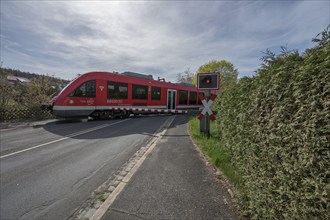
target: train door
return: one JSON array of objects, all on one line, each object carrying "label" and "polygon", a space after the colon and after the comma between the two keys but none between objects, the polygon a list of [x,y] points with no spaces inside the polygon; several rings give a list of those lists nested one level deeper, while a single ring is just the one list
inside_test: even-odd
[{"label": "train door", "polygon": [[176,109],[176,102],[177,92],[176,90],[168,89],[167,92],[167,108],[170,109]]}]

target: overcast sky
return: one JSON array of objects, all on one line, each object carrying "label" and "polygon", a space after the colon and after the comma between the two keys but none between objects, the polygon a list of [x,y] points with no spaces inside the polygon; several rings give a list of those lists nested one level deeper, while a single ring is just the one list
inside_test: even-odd
[{"label": "overcast sky", "polygon": [[261,52],[268,48],[275,52],[279,51],[281,46],[288,45],[288,49],[297,49],[302,53],[305,49],[313,46],[312,39],[330,24],[330,1],[222,1],[107,1],[5,1],[1,0],[1,56],[2,66],[42,74],[47,74],[66,79],[72,79],[76,74],[99,70],[113,72],[131,71],[155,75],[154,78],[165,77],[167,81],[174,82],[178,73],[184,71],[188,68],[194,72],[202,65],[212,60],[227,60],[233,63],[238,70],[240,77],[253,75],[260,65]]}]

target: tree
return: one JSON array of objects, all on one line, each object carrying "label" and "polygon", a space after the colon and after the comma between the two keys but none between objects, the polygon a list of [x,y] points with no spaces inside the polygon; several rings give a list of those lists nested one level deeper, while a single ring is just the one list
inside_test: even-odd
[{"label": "tree", "polygon": [[41,76],[37,78],[33,78],[26,88],[26,92],[23,97],[23,102],[22,104],[27,107],[35,108],[39,108],[40,104],[48,103],[52,97],[56,94],[56,90],[51,84],[51,77],[42,75],[43,76]]},{"label": "tree", "polygon": [[9,75],[7,71],[6,71],[2,68],[0,68],[0,108],[5,109],[10,105],[10,100],[11,100],[13,95],[12,94],[12,87],[7,80],[7,76]]},{"label": "tree", "polygon": [[182,73],[178,73],[177,76],[177,82],[180,83],[188,83],[193,84],[193,80],[195,76],[195,74],[190,71],[190,68],[188,68]]},{"label": "tree", "polygon": [[329,45],[330,39],[330,23],[325,30],[317,35],[312,41],[318,44],[318,47],[327,47],[325,46]]}]

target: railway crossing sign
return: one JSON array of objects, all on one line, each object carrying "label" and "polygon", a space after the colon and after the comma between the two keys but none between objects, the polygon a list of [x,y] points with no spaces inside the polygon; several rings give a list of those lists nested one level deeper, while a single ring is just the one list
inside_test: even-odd
[{"label": "railway crossing sign", "polygon": [[215,122],[216,118],[211,109],[211,107],[214,101],[217,96],[214,94],[211,95],[211,90],[217,90],[219,89],[220,79],[220,73],[216,72],[214,73],[201,73],[197,75],[197,85],[198,90],[201,90],[205,92],[205,97],[203,93],[198,94],[201,101],[204,106],[204,108],[200,114],[199,114],[198,118],[200,121],[200,132],[201,132],[205,133],[209,138],[210,134],[210,119]]},{"label": "railway crossing sign", "polygon": [[205,97],[201,92],[199,95],[200,101],[201,99],[203,106],[204,104],[204,108],[200,114],[199,113],[198,119],[201,121],[207,112],[209,116],[212,121],[215,121],[216,119],[216,118],[211,109],[211,107],[214,101],[217,96],[218,95],[212,94],[210,100],[208,101],[206,101]]}]

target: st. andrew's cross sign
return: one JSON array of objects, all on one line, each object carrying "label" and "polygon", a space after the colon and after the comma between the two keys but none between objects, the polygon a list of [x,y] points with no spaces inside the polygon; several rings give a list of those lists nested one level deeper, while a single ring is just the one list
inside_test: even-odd
[{"label": "st. andrew's cross sign", "polygon": [[200,101],[201,99],[203,106],[204,104],[204,108],[200,114],[199,113],[198,119],[201,121],[207,112],[209,116],[212,121],[215,121],[216,119],[216,118],[211,109],[211,107],[214,101],[217,96],[218,95],[212,94],[210,100],[208,101],[206,101],[205,97],[201,92],[199,95]]},{"label": "st. andrew's cross sign", "polygon": [[198,90],[204,91],[205,94],[201,93],[200,92],[199,97],[204,107],[204,108],[200,114],[199,114],[198,118],[200,121],[200,131],[206,133],[209,138],[210,135],[210,118],[213,122],[216,118],[211,109],[211,107],[214,101],[217,96],[214,94],[211,95],[211,90],[217,90],[219,89],[220,79],[220,73],[207,73],[201,74],[201,73],[197,75],[197,85]]},{"label": "st. andrew's cross sign", "polygon": [[197,75],[198,79],[197,82],[198,86],[198,90],[205,90],[205,96],[201,93],[200,92],[199,97],[204,107],[204,108],[198,117],[199,120],[202,120],[206,113],[211,117],[209,118],[213,121],[217,119],[216,118],[211,109],[212,104],[217,96],[214,94],[211,95],[210,90],[217,90],[219,89],[220,79],[219,80],[220,75],[217,71],[216,73],[201,73]]}]

